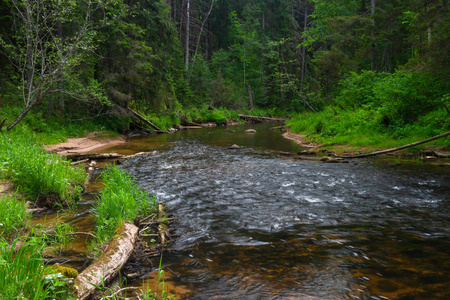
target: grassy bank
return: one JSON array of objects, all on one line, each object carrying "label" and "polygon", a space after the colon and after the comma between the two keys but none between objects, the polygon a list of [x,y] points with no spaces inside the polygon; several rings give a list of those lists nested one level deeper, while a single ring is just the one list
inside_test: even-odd
[{"label": "grassy bank", "polygon": [[[367,151],[375,149],[384,149],[397,147],[425,139],[448,131],[450,128],[444,121],[446,112],[442,110],[435,111],[427,115],[415,124],[411,124],[398,127],[386,127],[379,121],[380,117],[376,112],[361,109],[354,111],[344,111],[337,107],[329,107],[319,113],[306,113],[295,116],[286,123],[290,128],[291,132],[296,133],[305,134],[305,140],[308,142],[314,142],[325,147],[344,150],[352,150],[356,151],[363,150]],[[450,138],[448,137],[415,147],[405,151],[416,152],[430,146],[450,150]]]},{"label": "grassy bank", "polygon": [[0,166],[3,178],[11,180],[17,187],[22,195],[34,202],[41,203],[47,206],[57,205],[69,205],[75,203],[79,197],[86,180],[86,175],[82,167],[72,167],[68,161],[55,154],[50,154],[46,152],[37,144],[32,135],[14,133],[16,134],[0,134]]},{"label": "grassy bank", "polygon": [[[333,103],[317,113],[308,112],[296,115],[287,123],[292,132],[305,134],[307,140],[328,146],[339,144],[349,146],[357,150],[361,148],[388,148],[403,145],[422,140],[450,131],[450,94],[446,93],[448,89],[448,82],[439,77],[433,76],[425,72],[416,74],[399,71],[392,73],[379,73],[366,71],[359,73],[353,73],[342,81],[340,89],[333,99]],[[430,145],[440,148],[450,149],[450,138],[447,137],[422,146],[413,148],[407,151],[416,151]]]},{"label": "grassy bank", "polygon": [[124,221],[128,221],[133,222],[137,216],[146,216],[156,212],[157,208],[156,198],[146,191],[139,188],[134,178],[123,170],[115,166],[107,166],[102,173],[102,178],[104,187],[101,191],[99,199],[95,206],[96,221],[95,234],[97,238],[96,244],[103,244],[111,240],[116,230],[121,226]]}]

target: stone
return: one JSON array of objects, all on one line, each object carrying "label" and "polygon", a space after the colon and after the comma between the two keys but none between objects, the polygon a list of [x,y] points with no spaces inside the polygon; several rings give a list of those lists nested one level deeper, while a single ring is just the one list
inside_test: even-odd
[{"label": "stone", "polygon": [[245,133],[254,133],[258,132],[254,129],[249,129],[245,130]]},{"label": "stone", "polygon": [[235,144],[233,144],[233,145],[228,148],[231,149],[240,149],[240,146],[239,146]]},{"label": "stone", "polygon": [[317,153],[316,151],[312,150],[304,150],[297,153],[299,155],[316,155]]}]

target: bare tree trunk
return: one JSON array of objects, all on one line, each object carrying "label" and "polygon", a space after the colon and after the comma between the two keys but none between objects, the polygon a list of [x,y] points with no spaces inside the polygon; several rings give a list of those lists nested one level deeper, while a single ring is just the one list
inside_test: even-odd
[{"label": "bare tree trunk", "polygon": [[[306,46],[302,46],[302,57],[301,72],[300,77],[301,75],[300,82],[300,91],[303,91],[303,87],[305,71],[306,63]],[[307,28],[308,12],[308,1],[306,0],[305,2],[304,21],[304,30],[305,32]],[[306,39],[305,37],[304,40]]]},{"label": "bare tree trunk", "polygon": [[184,14],[183,13],[184,4],[184,0],[182,0],[182,2],[180,10],[180,21],[179,38],[180,42],[182,39],[182,32],[183,18]]},{"label": "bare tree trunk", "polygon": [[247,86],[249,101],[249,110],[252,111],[253,111],[253,101],[251,87],[248,83]]},{"label": "bare tree trunk", "polygon": [[210,56],[209,51],[210,53],[210,23],[208,20],[207,25],[207,27],[205,37],[205,57],[206,61],[208,61]]},{"label": "bare tree trunk", "polygon": [[371,9],[372,25],[371,40],[372,38],[371,45],[370,59],[371,61],[371,70],[374,71],[375,69],[375,46],[374,39],[375,21],[374,17],[375,13],[375,0],[371,0]]},{"label": "bare tree trunk", "polygon": [[428,139],[416,142],[399,147],[396,148],[379,151],[367,154],[356,155],[352,156],[341,156],[344,158],[360,158],[372,156],[389,153],[408,148],[418,145],[422,144],[435,140],[449,136],[450,136],[450,132],[446,132],[446,133],[439,135],[433,137]]},{"label": "bare tree trunk", "polygon": [[192,65],[192,69],[190,73],[189,78],[189,80],[192,74],[192,71],[194,67],[198,50],[200,43],[201,37],[204,27],[205,23],[206,23],[213,8],[214,2],[214,0],[211,0],[211,2],[210,7],[201,25],[199,33],[197,40],[196,48],[195,49],[193,61]]},{"label": "bare tree trunk", "polygon": [[185,66],[187,72],[189,68],[189,51],[190,27],[190,0],[187,0],[186,20],[186,32],[185,59]]},{"label": "bare tree trunk", "polygon": [[266,19],[265,12],[263,12],[262,15],[262,29],[264,32],[266,25]]}]

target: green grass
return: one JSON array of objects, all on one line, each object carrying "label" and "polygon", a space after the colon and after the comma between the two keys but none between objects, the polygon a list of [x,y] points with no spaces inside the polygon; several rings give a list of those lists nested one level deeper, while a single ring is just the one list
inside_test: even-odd
[{"label": "green grass", "polygon": [[75,202],[79,197],[86,179],[86,175],[82,167],[72,167],[69,162],[55,154],[49,154],[36,144],[30,136],[12,135],[0,134],[0,158],[1,168],[5,175],[20,188],[20,192],[33,199],[56,198],[57,203],[67,205]]},{"label": "green grass", "polygon": [[96,220],[96,235],[100,244],[110,240],[116,231],[124,221],[132,221],[139,215],[148,215],[156,211],[156,197],[154,197],[148,192],[140,189],[136,183],[134,178],[121,169],[115,166],[107,166],[103,172],[102,176],[104,187],[101,192],[100,198],[98,202],[95,206]]},{"label": "green grass", "polygon": [[[306,134],[307,141],[328,145],[348,145],[357,148],[365,147],[368,148],[390,148],[399,146],[422,140],[445,132],[450,129],[450,123],[448,119],[447,112],[443,109],[438,109],[427,114],[414,123],[408,124],[391,124],[388,126],[384,125],[382,115],[379,111],[362,108],[355,109],[348,111],[335,107],[329,107],[318,113],[305,113],[296,115],[286,123],[291,127],[291,132]],[[450,138],[449,137],[429,143],[438,147],[450,148]],[[414,149],[421,149],[425,146],[418,146]]]},{"label": "green grass", "polygon": [[17,235],[27,224],[30,218],[30,214],[26,211],[26,205],[24,201],[19,199],[16,194],[11,196],[6,196],[0,199],[0,236],[9,237]]},{"label": "green grass", "polygon": [[[25,240],[25,238],[19,238],[14,240],[10,247],[5,241],[0,241],[0,299],[30,299],[34,300],[47,299],[68,299],[68,288],[66,283],[56,278],[45,279],[44,259],[42,253],[45,245],[41,239],[37,239]],[[14,249],[16,245],[21,239],[24,243],[16,252]]]}]

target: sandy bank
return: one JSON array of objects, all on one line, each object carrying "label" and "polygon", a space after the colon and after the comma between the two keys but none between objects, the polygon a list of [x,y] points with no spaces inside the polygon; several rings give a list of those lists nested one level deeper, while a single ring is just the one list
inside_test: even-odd
[{"label": "sandy bank", "polygon": [[95,150],[98,151],[103,148],[124,143],[126,142],[125,136],[113,137],[103,137],[99,132],[93,132],[84,137],[78,138],[70,138],[66,141],[58,144],[48,145],[44,147],[45,150],[53,153],[57,153],[61,155],[65,155],[77,153],[83,153],[90,152]]}]

